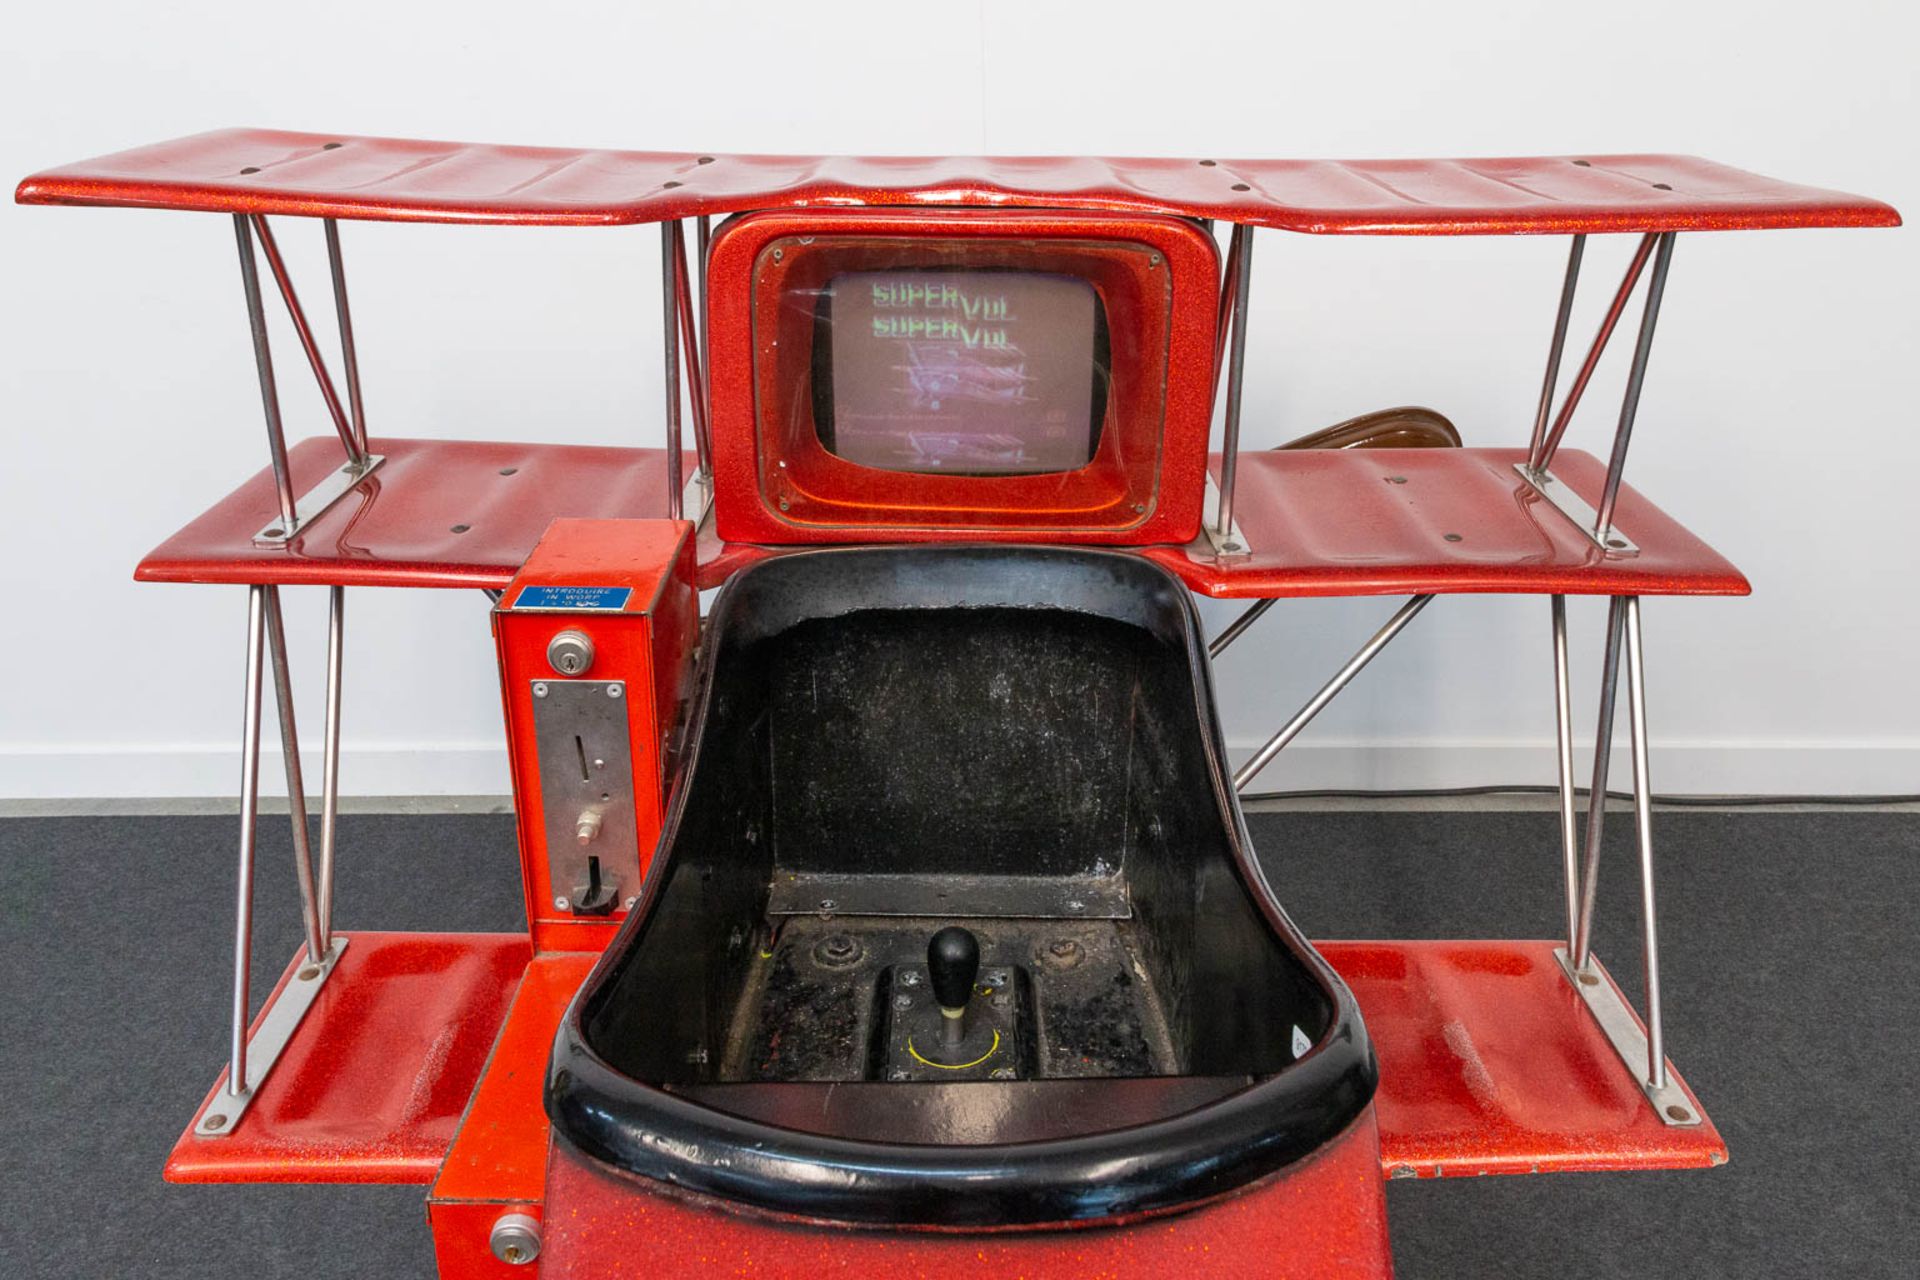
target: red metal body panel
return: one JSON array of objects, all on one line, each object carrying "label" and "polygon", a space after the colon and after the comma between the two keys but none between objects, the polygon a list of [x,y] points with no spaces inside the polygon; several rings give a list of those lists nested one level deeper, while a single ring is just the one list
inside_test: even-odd
[{"label": "red metal body panel", "polygon": [[[679,723],[699,631],[691,525],[683,520],[555,520],[494,611],[524,889],[535,950],[603,950],[627,914],[619,903],[605,917],[579,917],[555,906],[555,896],[572,893],[572,885],[554,885],[549,873],[546,804],[533,722],[533,683],[566,681],[548,664],[547,645],[562,630],[582,631],[594,645],[594,663],[579,679],[625,681],[639,875],[621,884],[621,896],[635,894],[655,849],[663,818],[669,777],[667,741]],[[524,589],[542,586],[612,586],[632,589],[624,610],[618,613],[526,611],[516,607]]]},{"label": "red metal body panel", "polygon": [[[1144,552],[1205,596],[1231,598],[1493,592],[1630,595],[1746,595],[1751,586],[1733,565],[1628,485],[1620,488],[1614,526],[1639,545],[1637,556],[1608,555],[1514,472],[1526,449],[1466,448],[1397,450],[1278,450],[1240,454],[1234,513],[1253,554],[1218,558],[1204,536],[1185,548],[1154,548]],[[1554,460],[1553,473],[1596,506],[1604,480],[1605,465],[1588,452],[1562,449]]]},{"label": "red metal body panel", "polygon": [[[1316,947],[1353,989],[1379,1057],[1381,1080],[1375,1099],[1382,1160],[1389,1177],[1708,1167],[1726,1162],[1727,1145],[1709,1120],[1692,1127],[1671,1127],[1661,1120],[1553,958],[1553,941],[1316,942]],[[1698,1101],[1675,1072],[1673,1078],[1703,1117]]]},{"label": "red metal body panel", "polygon": [[1647,155],[1357,161],[1295,160],[731,156],[483,145],[232,128],[165,142],[50,170],[24,179],[15,196],[22,203],[101,205],[371,219],[547,225],[622,225],[752,209],[862,205],[1065,207],[1210,218],[1312,233],[1456,234],[1633,232],[1898,225],[1898,213],[1879,201],[1785,183],[1694,157]]},{"label": "red metal body panel", "polygon": [[[665,449],[375,438],[370,447],[387,461],[284,547],[254,546],[252,536],[278,515],[272,473],[264,468],[149,554],[136,569],[136,580],[148,582],[322,584],[451,588],[506,588],[551,522],[558,518],[657,518],[666,515]],[[294,491],[305,492],[344,461],[338,441],[331,436],[305,439],[289,451]],[[720,582],[744,557],[707,535],[698,550],[711,575],[702,585]],[[686,454],[685,474],[694,473],[694,454]]]},{"label": "red metal body panel", "polygon": [[[1184,221],[1093,213],[865,212],[757,215],[724,228],[711,245],[709,302],[716,529],[726,541],[769,544],[955,540],[1146,544],[1187,540],[1198,531],[1212,403],[1212,361],[1220,268],[1214,242]],[[1112,400],[1099,448],[1090,464],[1073,472],[982,477],[899,472],[859,466],[832,457],[813,439],[810,415],[800,446],[789,442],[789,425],[768,407],[812,401],[802,390],[811,373],[811,333],[779,329],[779,293],[789,283],[805,289],[809,261],[848,241],[905,238],[987,245],[1019,243],[1032,255],[1057,254],[1093,273],[1114,334]],[[772,267],[764,252],[771,243],[811,236],[814,243],[786,251],[784,264]],[[1139,332],[1132,359],[1124,359],[1121,335]],[[1156,307],[1142,301],[1156,294],[1170,300]]]},{"label": "red metal body panel", "polygon": [[1298,1280],[1391,1276],[1392,1271],[1373,1117],[1369,1109],[1343,1136],[1281,1174],[1189,1211],[1122,1224],[1055,1230],[981,1233],[862,1230],[743,1214],[671,1194],[594,1166],[563,1145],[555,1144],[548,1175],[541,1276],[549,1280],[725,1275],[811,1280],[824,1275],[907,1277],[1159,1277],[1193,1274],[1224,1278],[1286,1276]]},{"label": "red metal body panel", "polygon": [[[217,1138],[197,1137],[190,1125],[169,1156],[164,1175],[172,1182],[429,1183],[448,1150],[532,951],[525,935],[355,932],[327,982],[233,1133]],[[300,952],[275,988],[275,996],[305,960]],[[213,1090],[225,1088],[224,1071]]]},{"label": "red metal body panel", "polygon": [[564,1010],[598,958],[597,954],[552,953],[536,956],[529,964],[484,1072],[429,1196],[428,1208],[441,1280],[508,1280],[528,1273],[493,1257],[488,1236],[501,1213],[522,1212],[539,1218],[543,1204],[550,1129],[543,1107],[543,1089],[550,1048]]}]

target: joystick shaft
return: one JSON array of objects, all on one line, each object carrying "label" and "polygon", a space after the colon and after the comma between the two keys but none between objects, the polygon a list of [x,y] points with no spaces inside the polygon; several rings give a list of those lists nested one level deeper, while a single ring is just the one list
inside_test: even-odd
[{"label": "joystick shaft", "polygon": [[944,1038],[950,1044],[957,1044],[965,1035],[965,1017],[980,967],[980,950],[977,938],[967,929],[955,925],[939,930],[930,941],[927,955],[930,983],[935,999],[941,1010]]}]

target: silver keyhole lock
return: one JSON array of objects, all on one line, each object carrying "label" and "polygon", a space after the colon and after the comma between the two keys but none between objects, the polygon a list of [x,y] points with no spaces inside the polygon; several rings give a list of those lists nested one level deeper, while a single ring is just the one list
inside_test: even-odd
[{"label": "silver keyhole lock", "polygon": [[530,1264],[539,1256],[541,1245],[540,1225],[537,1219],[525,1213],[506,1213],[496,1220],[490,1233],[489,1243],[492,1254],[502,1262],[517,1266]]},{"label": "silver keyhole lock", "polygon": [[590,669],[594,656],[594,647],[588,636],[576,629],[567,629],[554,636],[547,649],[547,659],[553,670],[563,676],[578,676]]}]

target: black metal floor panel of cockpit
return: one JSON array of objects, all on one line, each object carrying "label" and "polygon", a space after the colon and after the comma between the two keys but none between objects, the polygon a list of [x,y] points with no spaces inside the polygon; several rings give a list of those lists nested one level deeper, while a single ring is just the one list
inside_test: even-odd
[{"label": "black metal floor panel of cockpit", "polygon": [[[928,939],[945,921],[915,918],[808,916],[786,918],[776,936],[757,942],[750,975],[737,1006],[719,1078],[736,1082],[858,1081],[885,1078],[883,1040],[889,1001],[902,993],[889,984],[892,973],[924,961]],[[1005,919],[973,923],[982,948],[983,999],[994,999],[993,978],[1005,974],[1008,997],[1020,1002],[1031,1070],[1021,1071],[1022,1078],[1050,1079],[1135,1077],[1177,1074],[1177,1058],[1150,971],[1140,958],[1131,920]]]}]

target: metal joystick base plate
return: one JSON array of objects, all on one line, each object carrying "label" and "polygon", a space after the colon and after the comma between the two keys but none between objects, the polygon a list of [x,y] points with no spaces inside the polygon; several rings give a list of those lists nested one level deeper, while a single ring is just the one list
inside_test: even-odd
[{"label": "metal joystick base plate", "polygon": [[964,1033],[957,1041],[949,1039],[948,1021],[933,996],[926,964],[900,964],[888,969],[881,986],[886,1014],[884,1046],[886,1057],[881,1079],[893,1082],[995,1080],[1026,1079],[1032,1076],[1031,1057],[1020,1030],[1031,1021],[1024,1015],[1031,1003],[1026,975],[1015,966],[987,963],[981,966],[963,1021]]}]

